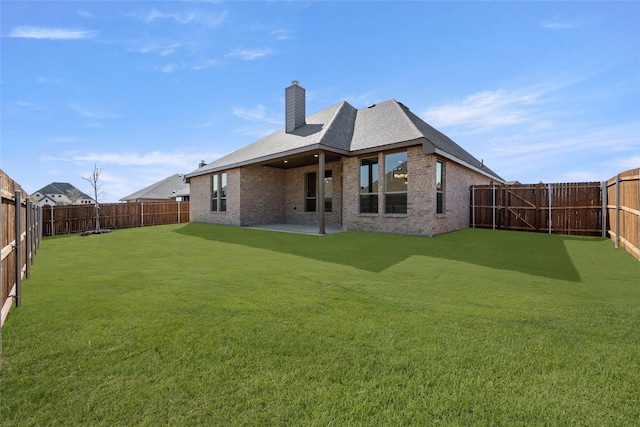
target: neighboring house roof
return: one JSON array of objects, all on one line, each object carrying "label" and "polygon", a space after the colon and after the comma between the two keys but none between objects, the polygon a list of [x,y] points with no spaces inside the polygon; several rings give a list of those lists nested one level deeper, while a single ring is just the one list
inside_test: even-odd
[{"label": "neighboring house roof", "polygon": [[252,164],[266,164],[276,159],[322,149],[336,155],[356,155],[371,152],[421,144],[425,154],[437,154],[464,165],[494,179],[503,182],[502,178],[445,135],[429,125],[396,100],[389,100],[382,103],[358,110],[345,101],[336,104],[306,118],[305,124],[290,132],[285,132],[284,128],[255,142],[198,169],[186,175],[187,182],[191,177]]},{"label": "neighboring house roof", "polygon": [[69,183],[58,182],[54,182],[33,193],[35,194],[38,193],[45,195],[51,195],[58,194],[67,195],[71,192],[78,192],[79,199],[88,199],[93,200],[92,197],[82,192],[74,186]]},{"label": "neighboring house roof", "polygon": [[40,206],[48,205],[55,206],[57,202],[48,196],[45,195],[38,199],[37,200],[37,201]]},{"label": "neighboring house roof", "polygon": [[161,181],[157,182],[134,193],[120,199],[120,201],[134,201],[142,199],[152,200],[174,199],[178,196],[189,196],[190,188],[189,184],[184,182],[184,174],[175,174]]}]

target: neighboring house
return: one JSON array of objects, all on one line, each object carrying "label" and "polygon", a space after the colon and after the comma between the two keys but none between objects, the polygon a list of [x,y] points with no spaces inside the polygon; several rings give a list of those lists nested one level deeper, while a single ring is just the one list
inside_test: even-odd
[{"label": "neighboring house", "polygon": [[39,206],[74,205],[83,205],[88,204],[93,205],[95,200],[81,191],[74,186],[68,183],[54,182],[42,188],[31,195],[37,202]]},{"label": "neighboring house", "polygon": [[175,200],[178,201],[185,201],[189,200],[189,184],[184,181],[184,174],[175,174],[163,180],[153,184],[134,193],[120,199],[120,201],[128,202],[161,201]]},{"label": "neighboring house", "polygon": [[502,178],[446,136],[429,125],[398,101],[391,100],[359,110],[344,101],[305,118],[305,90],[295,82],[285,90],[286,127],[186,175],[191,186],[190,221],[241,226],[250,226],[282,223],[317,224],[319,233],[323,235],[325,224],[338,226],[344,229],[430,236],[468,227],[470,210],[469,199],[469,186],[504,182]]}]

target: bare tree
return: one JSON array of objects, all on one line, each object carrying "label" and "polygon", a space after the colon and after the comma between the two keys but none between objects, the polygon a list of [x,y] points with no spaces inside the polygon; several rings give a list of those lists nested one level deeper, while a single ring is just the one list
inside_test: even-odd
[{"label": "bare tree", "polygon": [[82,197],[82,192],[76,188],[75,187],[67,190],[66,194],[69,199],[71,204],[76,204],[78,200]]},{"label": "bare tree", "polygon": [[92,172],[89,177],[81,177],[90,183],[94,191],[94,197],[95,205],[94,203],[95,219],[95,232],[100,233],[99,208],[99,201],[105,194],[105,192],[101,190],[102,185],[99,180],[102,172],[102,168],[98,168],[96,164],[94,164],[94,168]]}]

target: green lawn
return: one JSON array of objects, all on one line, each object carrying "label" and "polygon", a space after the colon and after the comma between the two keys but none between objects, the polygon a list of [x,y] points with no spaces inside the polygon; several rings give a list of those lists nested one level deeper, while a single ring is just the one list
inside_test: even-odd
[{"label": "green lawn", "polygon": [[195,224],[120,230],[104,235],[45,238],[29,279],[23,282],[23,306],[12,309],[3,330],[0,424],[25,426],[210,425],[385,425],[523,425],[614,426],[637,425],[640,419],[640,263],[607,239],[484,230],[466,230],[433,238],[423,238],[355,232],[314,236]]}]

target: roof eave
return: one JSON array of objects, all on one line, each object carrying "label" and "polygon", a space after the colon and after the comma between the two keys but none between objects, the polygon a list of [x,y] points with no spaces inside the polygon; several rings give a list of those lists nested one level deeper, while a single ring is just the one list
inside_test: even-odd
[{"label": "roof eave", "polygon": [[349,151],[337,149],[320,144],[314,144],[308,146],[256,158],[209,168],[204,170],[196,171],[186,174],[185,175],[185,180],[188,184],[193,176],[194,177],[216,173],[221,171],[233,169],[245,166],[262,164],[272,162],[281,158],[284,158],[321,150],[347,156],[349,155]]},{"label": "roof eave", "polygon": [[434,154],[452,161],[476,172],[489,178],[497,181],[504,184],[505,182],[503,179],[496,175],[487,171],[470,164],[446,152],[435,147],[432,143],[425,139],[426,143],[427,144],[423,144],[423,154]]}]

